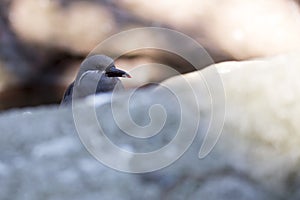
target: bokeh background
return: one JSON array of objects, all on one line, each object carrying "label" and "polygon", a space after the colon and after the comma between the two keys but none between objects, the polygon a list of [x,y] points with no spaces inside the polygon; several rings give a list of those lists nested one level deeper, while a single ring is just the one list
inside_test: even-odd
[{"label": "bokeh background", "polygon": [[[170,28],[184,33],[196,40],[207,50],[215,62],[231,60],[242,60],[279,54],[297,49],[300,43],[300,30],[299,1],[293,0],[274,0],[270,1],[252,0],[229,0],[225,1],[213,0],[167,0],[163,1],[155,0],[149,1],[141,0],[1,0],[0,5],[0,110],[16,107],[33,106],[37,105],[59,103],[66,87],[73,79],[81,62],[101,41],[118,32],[138,27],[151,26]],[[133,52],[120,58],[116,63],[128,70],[144,63],[155,62],[166,64],[183,73],[195,70],[179,58],[162,51],[154,51],[149,50]],[[160,81],[170,76],[161,72],[156,68],[141,75],[139,85],[144,84],[151,80]],[[113,54],[118,54],[118,47],[114,46],[106,50]],[[136,43],[140,40],[156,40],[145,36],[145,38],[137,38]]]}]

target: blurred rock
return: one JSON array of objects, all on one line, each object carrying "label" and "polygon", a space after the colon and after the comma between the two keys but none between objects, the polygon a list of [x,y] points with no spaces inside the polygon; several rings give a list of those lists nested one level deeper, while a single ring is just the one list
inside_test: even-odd
[{"label": "blurred rock", "polygon": [[16,77],[12,74],[7,71],[5,64],[0,61],[0,81],[1,79],[0,84],[0,92],[4,90],[7,86],[7,85],[12,84],[15,82],[17,82],[16,79]]},{"label": "blurred rock", "polygon": [[0,84],[0,93],[4,89],[9,86],[20,84],[29,79],[34,72],[34,69],[30,65],[30,60],[26,57],[24,49],[19,40],[15,36],[10,28],[6,15],[6,3],[2,2],[0,4],[0,77],[1,75]]},{"label": "blurred rock", "polygon": [[228,58],[241,59],[273,55],[284,52],[299,49],[300,40],[298,36],[300,34],[299,17],[300,16],[298,1],[291,1],[279,0],[271,1],[249,0],[230,0],[225,2],[204,0],[198,1],[190,0],[186,1],[174,0],[159,1],[133,0],[125,0],[121,1],[116,1],[116,5],[118,5],[134,14],[139,18],[152,21],[155,24],[167,25],[167,26],[183,32],[195,38],[209,50],[213,50]]},{"label": "blurred rock", "polygon": [[[201,114],[201,119],[197,137],[187,152],[178,160],[170,166],[155,172],[137,175],[118,172],[102,165],[89,155],[80,142],[76,130],[87,130],[79,135],[81,140],[88,138],[91,134],[95,136],[88,145],[103,142],[105,138],[88,113],[92,108],[90,99],[80,101],[73,113],[70,108],[57,109],[57,107],[30,108],[3,113],[0,117],[1,136],[0,145],[0,199],[90,199],[94,198],[109,199],[264,199],[300,199],[298,189],[300,185],[299,165],[300,157],[299,116],[300,82],[298,77],[300,60],[298,53],[257,60],[242,62],[227,62],[216,65],[222,79],[226,96],[226,115],[222,134],[213,150],[203,159],[198,158],[199,149],[202,143],[205,130],[210,124],[210,107],[212,102],[205,98],[207,88],[197,72],[172,78],[163,83],[175,92],[177,97],[183,98],[187,103],[178,108],[173,96],[158,89],[143,91],[132,96],[133,104],[130,104],[131,117],[137,124],[142,125],[149,123],[148,110],[153,103],[162,103],[168,116],[162,130],[163,134],[143,140],[134,141],[118,128],[111,113],[111,106],[106,100],[110,96],[104,95],[96,97],[97,111],[99,122],[106,134],[115,144],[120,145],[127,150],[147,152],[167,144],[177,132],[179,123],[189,118],[184,129],[185,137],[189,137],[193,120],[197,114],[198,108],[185,87],[187,80],[193,87],[198,97]],[[103,148],[102,153],[109,159],[123,163],[132,169],[153,164],[150,159],[140,163],[133,157],[125,157],[120,160],[109,149]],[[124,100],[125,94],[121,94],[115,98],[115,105],[120,111],[125,105]],[[175,148],[161,154],[161,158],[167,159],[181,147],[179,142]],[[209,78],[216,68],[212,66],[201,71],[204,77]],[[79,114],[84,126],[77,123],[75,129],[73,117]],[[127,113],[120,114],[120,123],[127,121]],[[133,124],[128,124],[127,130],[134,132]],[[223,105],[222,99],[217,99],[217,103]],[[145,135],[146,131],[140,131],[139,135]],[[216,107],[217,114],[223,110]],[[217,81],[208,79],[208,83]],[[160,115],[151,120],[160,119]],[[153,110],[149,114],[155,116]]]},{"label": "blurred rock", "polygon": [[[297,1],[276,0],[271,2],[264,2],[257,0],[252,1],[246,0],[232,0],[224,2],[203,0],[199,1],[189,0],[183,2],[179,0],[155,1],[132,0],[114,1],[105,1],[101,0],[91,1],[69,1],[59,0],[55,1],[43,0],[26,0],[20,1],[14,0],[10,9],[10,22],[17,35],[26,41],[38,45],[62,49],[72,53],[84,55],[88,53],[101,42],[115,33],[132,28],[144,26],[156,26],[172,28],[188,35],[200,42],[208,51],[215,61],[234,59],[238,60],[273,55],[298,49],[300,28],[298,20],[299,16],[299,6]],[[141,40],[156,40],[155,36],[150,38],[146,36],[142,38],[135,38],[137,43]],[[106,50],[118,54],[118,44]]]},{"label": "blurred rock", "polygon": [[103,6],[87,1],[76,1],[68,5],[64,6],[59,1],[39,0],[41,1],[29,0],[23,1],[14,1],[11,7],[11,13],[10,18],[13,28],[20,37],[26,41],[46,46],[66,49],[72,52],[85,54],[90,51],[101,41],[109,37],[115,28],[114,19],[110,12]]},{"label": "blurred rock", "polygon": [[0,2],[0,110],[2,110],[14,107],[30,106],[58,102],[56,101],[62,97],[57,95],[59,88],[59,82],[57,76],[54,75],[55,67],[58,64],[54,62],[63,56],[58,56],[58,51],[56,51],[56,56],[47,49],[47,50],[32,46],[25,43],[18,38],[12,30],[11,25],[8,20],[10,1],[5,0]]}]

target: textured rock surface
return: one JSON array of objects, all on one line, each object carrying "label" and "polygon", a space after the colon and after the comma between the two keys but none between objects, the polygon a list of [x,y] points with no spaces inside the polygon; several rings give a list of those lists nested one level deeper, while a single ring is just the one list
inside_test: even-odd
[{"label": "textured rock surface", "polygon": [[[84,148],[80,141],[75,129],[70,108],[66,108],[58,110],[56,106],[52,107],[31,108],[3,113],[0,117],[1,136],[0,143],[0,199],[90,199],[94,198],[109,199],[247,199],[300,199],[298,189],[300,185],[299,172],[300,145],[299,134],[300,130],[299,117],[300,82],[298,77],[300,60],[298,53],[259,60],[222,63],[217,65],[223,81],[226,95],[226,115],[224,127],[222,134],[217,144],[211,153],[203,159],[198,159],[198,153],[203,137],[201,125],[197,137],[191,147],[180,159],[170,166],[161,170],[145,174],[128,174],[115,171],[97,162]],[[156,102],[165,103],[166,111],[170,119],[166,121],[165,128],[167,134],[150,140],[145,144],[163,145],[167,143],[171,133],[177,129],[177,109],[169,109],[176,106],[170,105],[170,99],[162,94],[149,97],[149,92],[139,94],[135,99],[132,117],[140,124],[147,124],[149,117],[147,112],[149,104]],[[97,111],[100,121],[105,123],[103,128],[109,130],[109,137],[115,142],[121,145],[128,141],[126,148],[147,151],[149,147],[132,143],[131,139],[119,137],[120,131],[113,123],[108,123],[111,118],[108,104],[98,106]],[[179,94],[187,94],[183,86],[182,77],[176,77],[166,81],[164,84],[174,87]],[[84,113],[89,107],[89,101],[82,101],[79,108],[89,130],[97,130],[97,126],[89,122],[90,117]],[[197,72],[185,76],[193,86],[199,86],[197,91],[202,92],[201,79],[197,78]],[[209,102],[203,101],[200,105],[202,122],[209,120]],[[192,102],[183,106],[191,116],[195,116],[196,110]],[[133,168],[146,163],[137,163],[129,158],[125,161]],[[203,71],[204,76],[208,74],[212,68],[208,68]]]}]

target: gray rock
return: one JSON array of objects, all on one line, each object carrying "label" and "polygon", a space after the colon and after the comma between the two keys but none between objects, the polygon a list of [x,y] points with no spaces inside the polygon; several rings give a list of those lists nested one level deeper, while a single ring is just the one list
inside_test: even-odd
[{"label": "gray rock", "polygon": [[[300,142],[298,134],[300,130],[298,115],[300,108],[298,101],[300,97],[299,66],[300,62],[299,53],[243,62],[227,62],[216,65],[222,79],[226,98],[226,112],[224,125],[220,138],[211,152],[208,144],[214,144],[215,135],[210,135],[202,160],[198,158],[199,149],[205,140],[203,139],[211,121],[211,105],[213,101],[218,121],[222,118],[224,100],[211,90],[210,95],[218,98],[214,100],[207,98],[207,89],[198,72],[172,78],[163,83],[170,90],[159,88],[137,92],[131,97],[129,105],[130,116],[138,126],[129,123],[126,109],[128,92],[117,96],[103,95],[94,98],[90,97],[73,105],[73,114],[71,108],[59,109],[55,106],[35,108],[29,108],[2,113],[0,117],[1,136],[0,145],[0,199],[145,199],[288,199],[299,199],[299,147]],[[110,161],[118,167],[123,166],[128,170],[137,171],[142,168],[157,167],[157,163],[165,164],[164,161],[177,154],[189,140],[193,138],[194,120],[200,111],[200,125],[193,143],[181,157],[169,166],[149,173],[135,174],[120,172],[103,165],[95,159],[101,154],[102,162]],[[143,160],[134,155],[121,157],[105,143],[105,135],[113,142],[127,151],[138,152],[149,152],[165,146],[178,137],[182,139],[166,151],[162,151],[158,156]],[[211,89],[212,83],[221,83],[217,80],[211,80],[215,74],[215,69],[213,65],[201,71]],[[99,125],[94,123],[94,116],[89,113],[94,110],[90,100],[95,100]],[[147,124],[160,134],[150,137],[152,133],[146,130]],[[165,113],[167,118],[161,131],[154,128],[164,120]],[[183,128],[184,137],[176,135],[179,126]],[[141,138],[133,138],[125,134],[126,131]],[[196,91],[192,94],[186,82]],[[162,104],[164,111],[159,107],[154,104]],[[113,96],[112,104],[108,103]],[[221,124],[212,123],[215,127]],[[178,98],[184,103],[180,104]],[[98,128],[101,124],[102,131]],[[135,132],[136,126],[139,131]]]}]

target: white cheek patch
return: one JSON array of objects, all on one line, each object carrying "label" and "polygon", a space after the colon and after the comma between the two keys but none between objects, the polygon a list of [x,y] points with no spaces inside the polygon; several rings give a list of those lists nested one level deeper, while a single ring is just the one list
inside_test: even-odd
[{"label": "white cheek patch", "polygon": [[85,76],[89,73],[100,73],[100,71],[98,70],[87,70],[87,71],[83,73],[79,79],[78,84],[78,86],[81,82],[81,81],[84,77]]}]

